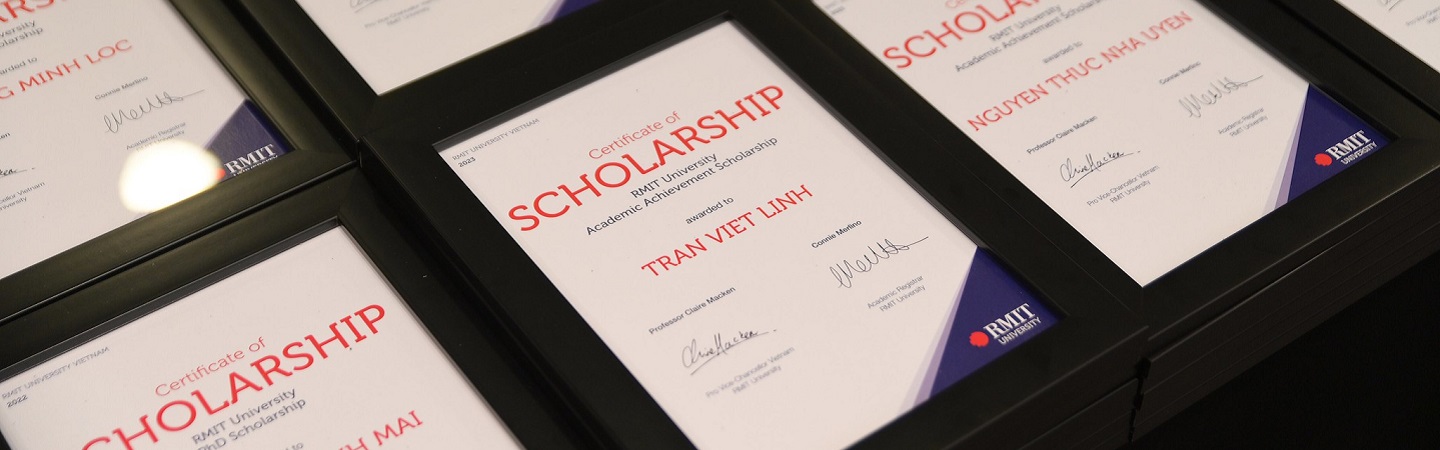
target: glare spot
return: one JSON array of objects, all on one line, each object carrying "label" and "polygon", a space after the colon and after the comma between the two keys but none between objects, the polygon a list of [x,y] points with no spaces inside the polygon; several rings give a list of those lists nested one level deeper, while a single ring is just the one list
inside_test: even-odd
[{"label": "glare spot", "polygon": [[123,204],[132,211],[143,213],[153,212],[178,202],[214,186],[224,174],[220,161],[210,152],[194,144],[179,140],[167,140],[148,146],[131,154],[125,164],[120,176],[120,193]]}]

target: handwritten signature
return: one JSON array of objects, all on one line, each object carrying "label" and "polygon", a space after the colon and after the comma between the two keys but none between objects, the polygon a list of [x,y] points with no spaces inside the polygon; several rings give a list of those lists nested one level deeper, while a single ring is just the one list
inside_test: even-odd
[{"label": "handwritten signature", "polygon": [[383,1],[384,0],[350,0],[349,3],[352,12],[358,12],[368,7]]},{"label": "handwritten signature", "polygon": [[694,339],[682,349],[682,366],[692,369],[691,376],[696,373],[711,361],[721,356],[728,355],[728,351],[755,338],[769,334],[771,332],[745,331],[740,331],[727,339],[719,333],[713,335],[713,345],[706,347],[699,346],[698,340]]},{"label": "handwritten signature", "polygon": [[26,172],[29,170],[11,169],[0,169],[0,178],[6,177],[17,174]]},{"label": "handwritten signature", "polygon": [[128,122],[138,121],[150,113],[159,110],[176,103],[182,102],[188,98],[206,92],[201,90],[189,94],[177,96],[164,92],[150,97],[143,103],[133,108],[123,108],[107,115],[103,118],[109,133],[118,133],[122,125]]},{"label": "handwritten signature", "polygon": [[1262,76],[1243,81],[1235,81],[1227,77],[1211,82],[1206,90],[1197,94],[1191,94],[1181,98],[1179,102],[1183,109],[1187,112],[1189,117],[1198,118],[1202,117],[1201,111],[1204,107],[1214,105],[1227,95],[1237,91],[1264,77]]},{"label": "handwritten signature", "polygon": [[882,242],[878,242],[873,246],[867,247],[868,253],[863,255],[861,259],[846,260],[829,268],[830,272],[842,288],[852,288],[854,278],[857,274],[869,272],[877,265],[884,261],[910,249],[910,247],[927,240],[929,236],[907,244],[895,244],[890,239],[886,239]]},{"label": "handwritten signature", "polygon": [[1386,7],[1387,11],[1391,11],[1400,4],[1403,0],[1378,0],[1379,5],[1382,7]]},{"label": "handwritten signature", "polygon": [[1063,181],[1069,182],[1073,181],[1069,187],[1074,188],[1078,183],[1091,174],[1097,172],[1104,166],[1122,158],[1136,154],[1139,152],[1126,153],[1110,151],[1106,153],[1097,160],[1093,154],[1086,154],[1083,163],[1078,165],[1068,157],[1064,163],[1060,165],[1060,176]]}]

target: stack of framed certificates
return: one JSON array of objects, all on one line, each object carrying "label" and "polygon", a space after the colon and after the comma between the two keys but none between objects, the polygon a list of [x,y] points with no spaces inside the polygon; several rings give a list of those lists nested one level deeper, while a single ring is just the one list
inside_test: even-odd
[{"label": "stack of framed certificates", "polygon": [[[1135,431],[1144,432],[1395,273],[1437,247],[1427,231],[1437,223],[1433,199],[1440,125],[1409,90],[1390,87],[1388,71],[1369,68],[1271,3],[1226,1],[908,2],[845,1],[787,2],[796,15],[815,23],[831,18],[840,28],[814,27],[857,67],[922,123],[1072,256],[1141,313],[1150,329]],[[1409,89],[1434,89],[1433,82]]]},{"label": "stack of framed certificates", "polygon": [[1440,88],[1436,84],[1440,71],[1440,45],[1433,39],[1440,24],[1440,4],[1432,0],[1377,1],[1335,0],[1320,2],[1303,2],[1275,0],[1289,12],[1302,19],[1360,61],[1394,82],[1404,91],[1432,111],[1440,110]]},{"label": "stack of framed certificates", "polygon": [[[1372,211],[1341,226],[1333,245],[1231,311],[1151,358],[1156,367],[1170,366],[1168,373],[1151,373],[1158,382],[1171,375],[1169,387],[1159,383],[1137,417],[1137,435],[1146,432],[1261,359],[1440,247],[1440,209],[1434,199],[1440,196],[1440,180],[1433,174],[1436,164],[1428,158],[1410,160],[1423,176],[1403,179],[1410,183],[1372,206]],[[1416,36],[1434,35],[1438,3],[1430,2],[1305,2],[1280,2],[1284,9],[1260,2],[1217,2],[1218,8],[1275,44],[1282,53],[1300,55],[1322,47],[1311,40],[1294,40],[1294,36],[1322,37],[1344,51],[1323,53],[1315,59],[1333,61],[1349,56],[1351,64],[1369,69],[1377,77],[1393,85],[1408,104],[1416,104],[1433,118],[1440,109],[1440,76],[1434,68],[1435,40]],[[1433,152],[1440,140],[1431,133],[1411,133],[1420,147]],[[1242,335],[1225,326],[1247,316],[1260,318]],[[1204,335],[1236,334],[1238,338],[1217,346]],[[1415,114],[1421,130],[1432,131],[1436,129],[1423,112]],[[1356,88],[1359,98],[1373,98],[1379,91]],[[1279,303],[1265,298],[1299,299],[1284,307],[1266,305]],[[1375,177],[1397,176],[1397,171]]]},{"label": "stack of framed certificates", "polygon": [[536,0],[504,5],[454,0],[152,0],[97,4],[29,0],[0,8],[0,157],[0,229],[11,237],[0,270],[0,448],[441,448],[845,448],[1111,448],[1128,443],[1440,246],[1440,97],[1434,35],[1440,3],[1198,0],[705,0]]}]

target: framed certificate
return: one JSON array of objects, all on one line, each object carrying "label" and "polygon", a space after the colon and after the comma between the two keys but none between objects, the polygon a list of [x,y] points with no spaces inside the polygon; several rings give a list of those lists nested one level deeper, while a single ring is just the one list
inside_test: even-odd
[{"label": "framed certificate", "polygon": [[353,171],[312,188],[66,298],[0,325],[0,336],[8,343],[0,353],[0,383],[6,405],[0,409],[0,431],[7,448],[24,449],[364,448],[398,444],[408,448],[432,448],[463,443],[480,448],[563,448],[577,445],[533,386],[529,375],[504,356],[478,312],[467,305],[447,276],[412,248]]},{"label": "framed certificate", "polygon": [[1346,49],[1357,59],[1373,67],[1385,77],[1395,80],[1399,88],[1416,98],[1433,112],[1440,112],[1440,38],[1440,3],[1433,0],[1338,0],[1311,2],[1276,0],[1291,13],[1307,21],[1341,47]]},{"label": "framed certificate", "polygon": [[1335,0],[1338,4],[1349,10],[1432,68],[1440,67],[1440,44],[1434,38],[1440,30],[1440,2],[1429,1],[1381,0],[1372,1],[1350,0]]},{"label": "framed certificate", "polygon": [[[1423,258],[1440,248],[1436,224],[1440,224],[1440,176],[1434,172],[1439,163],[1426,157],[1411,160],[1424,176],[1406,178],[1407,184],[1371,204],[1366,211],[1327,232],[1326,247],[1287,274],[1183,338],[1170,343],[1147,358],[1148,369],[1143,406],[1136,414],[1136,436],[1149,431],[1197,400]],[[1377,37],[1363,48],[1354,44],[1377,34],[1363,24],[1316,26],[1318,22],[1302,23],[1273,2],[1216,1],[1212,7],[1279,55],[1294,55],[1300,70],[1317,74],[1319,82],[1338,93],[1350,88],[1356,101],[1367,102],[1382,90],[1347,84],[1364,77],[1339,76],[1331,71],[1353,68],[1352,64],[1334,64],[1346,56],[1377,73],[1399,92],[1434,112],[1440,96],[1423,94],[1440,83],[1431,71],[1397,46]],[[1440,143],[1431,133],[1397,133],[1415,137],[1416,155],[1434,155]],[[1369,192],[1368,186],[1384,185],[1392,180],[1382,173],[1343,192]],[[1338,10],[1329,2],[1307,2],[1304,9],[1289,8],[1302,17],[1319,10]],[[1309,36],[1319,33],[1348,54],[1328,51],[1329,45]],[[1384,123],[1383,105],[1371,104],[1375,123]],[[1433,131],[1440,126],[1432,123],[1415,129]],[[1429,77],[1430,81],[1415,83],[1416,76]],[[1329,208],[1334,196],[1319,202]],[[1423,110],[1412,117],[1425,121]],[[1380,158],[1364,165],[1380,163]]]},{"label": "framed certificate", "polygon": [[1184,335],[1380,216],[1381,203],[1434,170],[1440,157],[1434,150],[1440,128],[1432,117],[1293,20],[1254,23],[1255,14],[1226,14],[1241,2],[1151,1],[969,2],[786,1],[792,11],[916,118],[961,159],[1095,275],[1145,312],[1156,346]]},{"label": "framed certificate", "polygon": [[[224,7],[207,2],[146,0],[135,2],[35,2],[13,5],[0,16],[0,103],[11,113],[0,127],[0,231],[9,236],[0,265],[0,320],[47,301],[348,164],[350,160],[273,69],[256,52]],[[98,20],[105,17],[136,17],[132,20]]]},{"label": "framed certificate", "polygon": [[[497,83],[480,87],[438,113],[383,130],[364,142],[379,163],[371,166],[394,180],[459,264],[570,387],[623,446],[692,444],[699,447],[835,447],[856,444],[884,447],[1028,442],[1133,377],[1137,329],[1128,311],[1009,212],[998,199],[904,123],[852,78],[836,75],[831,61],[773,5],[765,2],[674,2],[622,24],[624,39],[594,41],[529,68],[567,80],[551,85]],[[585,57],[617,61],[594,73],[566,68]],[[1014,430],[1030,428],[1038,435],[1016,438]]]},{"label": "framed certificate", "polygon": [[[275,43],[280,55],[316,93],[342,129],[356,141],[366,132],[425,108],[433,101],[447,97],[455,88],[477,82],[584,38],[645,7],[647,0],[532,0],[505,2],[458,0],[293,0],[271,1],[238,0],[240,6],[257,21],[260,31]],[[448,67],[449,76],[437,73]]]}]

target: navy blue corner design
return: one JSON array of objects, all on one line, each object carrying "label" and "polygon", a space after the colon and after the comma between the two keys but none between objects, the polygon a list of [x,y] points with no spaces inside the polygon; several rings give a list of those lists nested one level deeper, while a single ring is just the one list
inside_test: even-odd
[{"label": "navy blue corner design", "polygon": [[986,250],[978,249],[959,297],[949,334],[945,338],[930,393],[937,393],[1044,331],[1056,323],[1057,318],[1035,293]]},{"label": "navy blue corner design", "polygon": [[223,181],[289,152],[289,150],[280,135],[252,102],[246,99],[205,146],[220,160],[224,173],[221,179]]},{"label": "navy blue corner design", "polygon": [[1280,197],[1285,203],[1290,201],[1387,145],[1389,141],[1385,136],[1312,85],[1307,93],[1289,174]]}]

